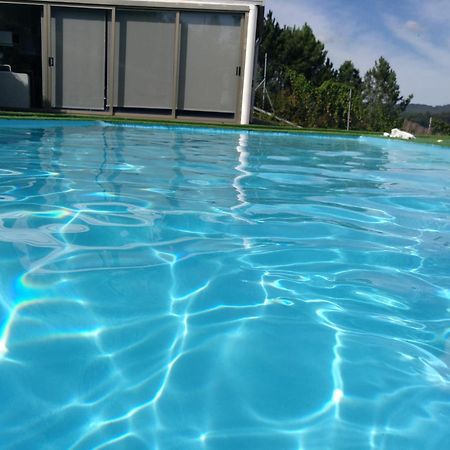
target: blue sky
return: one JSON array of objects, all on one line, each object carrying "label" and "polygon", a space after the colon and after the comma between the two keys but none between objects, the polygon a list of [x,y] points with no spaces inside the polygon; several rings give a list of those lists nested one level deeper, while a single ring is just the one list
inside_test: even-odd
[{"label": "blue sky", "polygon": [[369,69],[380,56],[384,56],[396,72],[402,95],[414,94],[413,102],[435,105],[450,104],[450,0],[266,0],[266,13],[270,8],[281,25],[296,25],[301,26],[306,22],[310,24],[317,38],[324,42],[330,58],[336,68],[347,59],[351,59],[360,70],[362,75]]}]

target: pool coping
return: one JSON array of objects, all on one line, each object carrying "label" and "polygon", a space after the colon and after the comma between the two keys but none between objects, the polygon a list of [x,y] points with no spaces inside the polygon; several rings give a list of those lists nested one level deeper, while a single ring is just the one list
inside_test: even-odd
[{"label": "pool coping", "polygon": [[[379,132],[355,130],[350,131],[335,129],[308,128],[278,127],[254,124],[248,125],[242,125],[222,123],[197,122],[164,120],[158,119],[106,117],[103,115],[85,115],[42,113],[12,112],[4,112],[0,111],[0,120],[41,120],[45,119],[50,120],[100,122],[104,123],[157,126],[159,125],[176,128],[191,128],[222,129],[240,131],[250,131],[266,133],[275,133],[299,135],[313,135],[332,136],[344,138],[352,138],[367,137],[385,140],[386,141],[405,142],[409,144],[420,144],[433,145],[441,147],[450,147],[450,137],[445,136],[436,136],[436,142],[428,137],[420,137],[414,140],[403,141],[398,139],[392,139],[384,136]],[[445,139],[442,143],[437,141],[442,137]]]}]

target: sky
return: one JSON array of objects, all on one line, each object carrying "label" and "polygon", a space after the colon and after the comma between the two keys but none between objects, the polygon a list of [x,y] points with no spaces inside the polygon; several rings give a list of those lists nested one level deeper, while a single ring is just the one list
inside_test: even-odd
[{"label": "sky", "polygon": [[266,0],[266,13],[271,10],[280,25],[301,26],[306,22],[311,26],[316,37],[324,43],[329,57],[336,69],[347,59],[351,59],[363,76],[381,55],[385,57],[397,74],[397,80],[403,96],[414,94],[413,103],[423,103],[431,105],[450,104],[450,0]]}]

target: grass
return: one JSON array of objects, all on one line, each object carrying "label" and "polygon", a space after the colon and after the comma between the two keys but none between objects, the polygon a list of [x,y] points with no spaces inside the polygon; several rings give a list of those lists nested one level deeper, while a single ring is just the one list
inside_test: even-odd
[{"label": "grass", "polygon": [[450,147],[450,136],[431,135],[433,136],[420,136],[416,138],[416,142],[418,143],[429,144],[433,144]]},{"label": "grass", "polygon": [[[356,130],[329,129],[311,128],[296,128],[284,125],[268,124],[257,124],[245,125],[214,123],[204,123],[184,121],[138,118],[121,118],[112,116],[96,115],[83,115],[27,112],[0,112],[0,119],[33,119],[37,120],[41,119],[64,120],[96,121],[100,120],[104,122],[115,123],[149,124],[160,125],[170,125],[196,127],[221,128],[266,132],[280,132],[294,134],[322,134],[355,137],[362,136],[377,137],[384,138],[381,133]],[[434,136],[420,136],[416,140],[408,142],[427,144],[431,144],[450,147],[450,136]]]}]

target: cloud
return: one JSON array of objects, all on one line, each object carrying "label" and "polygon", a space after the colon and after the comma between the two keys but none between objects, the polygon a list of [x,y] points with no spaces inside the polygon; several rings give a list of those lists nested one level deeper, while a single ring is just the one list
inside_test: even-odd
[{"label": "cloud", "polygon": [[450,69],[450,64],[449,49],[441,43],[436,45],[428,37],[423,34],[419,36],[416,32],[411,30],[411,28],[401,22],[400,20],[393,16],[385,16],[385,24],[392,34],[409,47],[409,49],[422,56],[426,60],[445,69]]},{"label": "cloud", "polygon": [[407,20],[405,24],[405,28],[415,33],[419,34],[423,32],[424,30],[424,28],[417,22],[413,20]]},{"label": "cloud", "polygon": [[329,19],[329,17],[312,3],[304,0],[266,0],[266,11],[273,10],[275,18],[279,22],[281,26],[301,26],[306,22],[312,27],[317,38],[323,42],[327,42],[333,39],[334,34],[332,24]]},{"label": "cloud", "polygon": [[360,70],[362,75],[369,69],[380,56],[384,56],[395,70],[403,95],[414,94],[414,102],[437,104],[450,103],[450,86],[447,80],[450,70],[450,0],[412,0],[408,5],[389,2],[389,6],[367,0],[346,3],[346,8],[342,8],[342,2],[337,0],[323,0],[319,2],[312,0],[266,0],[266,9],[273,9],[275,18],[283,25],[301,25],[306,22],[310,24],[315,34],[325,45],[330,58],[337,68],[344,60],[351,59]]},{"label": "cloud", "polygon": [[441,24],[448,29],[450,21],[450,2],[447,0],[430,0],[426,1],[420,0],[414,0],[417,2],[415,4],[418,11],[420,11],[420,15],[426,20],[428,20],[436,24]]},{"label": "cloud", "polygon": [[436,69],[433,64],[424,64],[422,56],[411,56],[411,54],[400,52],[394,55],[389,52],[385,55],[396,73],[398,82],[401,87],[402,95],[406,96],[410,94],[414,94],[413,103],[422,103],[434,105],[450,104],[450,92],[443,89],[443,72]]}]

